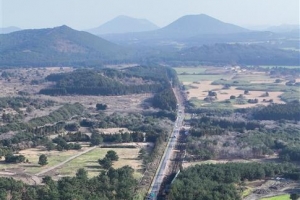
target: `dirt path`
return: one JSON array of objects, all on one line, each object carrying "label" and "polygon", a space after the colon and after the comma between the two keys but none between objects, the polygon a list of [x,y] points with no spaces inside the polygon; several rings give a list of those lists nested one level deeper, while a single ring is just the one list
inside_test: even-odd
[{"label": "dirt path", "polygon": [[74,159],[94,149],[98,147],[99,146],[96,146],[89,148],[71,157],[60,163],[56,165],[41,171],[41,172],[35,174],[35,176],[39,176],[44,174],[61,166]]}]

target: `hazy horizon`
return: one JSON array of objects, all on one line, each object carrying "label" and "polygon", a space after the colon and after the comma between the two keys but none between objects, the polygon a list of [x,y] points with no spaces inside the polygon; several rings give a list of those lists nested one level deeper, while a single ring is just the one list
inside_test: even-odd
[{"label": "hazy horizon", "polygon": [[0,27],[6,27],[15,26],[23,29],[48,28],[64,25],[80,30],[84,30],[97,27],[118,16],[123,15],[135,18],[146,19],[160,27],[163,27],[185,15],[205,14],[227,23],[231,23],[246,28],[275,26],[283,24],[288,24],[299,25],[299,0],[294,0],[287,1],[281,0],[242,0],[225,0],[227,1],[215,0],[208,1],[201,0],[197,1],[189,0],[185,1],[179,0],[166,0],[162,1],[156,0],[146,0],[142,2],[137,0],[128,0],[123,2],[98,0],[88,0],[84,1],[76,0],[54,0],[50,1],[42,0],[0,0],[0,9],[2,13],[0,16]]}]

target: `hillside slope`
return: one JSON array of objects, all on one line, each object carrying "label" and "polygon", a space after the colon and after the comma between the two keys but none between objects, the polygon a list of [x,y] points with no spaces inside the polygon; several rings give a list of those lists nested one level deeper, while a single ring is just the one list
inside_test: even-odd
[{"label": "hillside slope", "polygon": [[86,32],[74,30],[66,26],[54,27],[56,28],[40,29],[26,30],[15,32],[8,34],[0,35],[0,66],[6,66],[21,65],[25,66],[29,65],[33,66],[58,65],[77,65],[83,62],[91,64],[100,64],[108,60],[116,60],[120,57],[126,56],[126,52],[119,46]]}]

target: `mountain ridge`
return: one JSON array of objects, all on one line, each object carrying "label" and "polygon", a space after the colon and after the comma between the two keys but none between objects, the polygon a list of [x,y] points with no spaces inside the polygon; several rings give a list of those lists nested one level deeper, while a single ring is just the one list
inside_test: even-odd
[{"label": "mountain ridge", "polygon": [[14,26],[10,26],[8,27],[4,27],[0,28],[0,34],[7,34],[13,32],[23,30],[18,27]]},{"label": "mountain ridge", "polygon": [[107,34],[121,33],[140,32],[149,31],[154,30],[159,28],[158,26],[146,19],[140,19],[127,16],[123,15],[120,15],[105,23],[95,28],[87,30],[87,32],[98,35]]},{"label": "mountain ridge", "polygon": [[204,35],[205,36],[213,34],[215,35],[234,34],[241,33],[245,33],[249,32],[249,30],[232,24],[223,22],[219,20],[204,14],[197,15],[186,15],[181,17],[164,27],[156,30],[144,32],[140,32],[120,34],[112,34],[102,35],[100,36],[112,42],[121,43],[124,41],[128,41],[134,43],[143,43],[148,40],[148,41],[156,43],[161,43],[161,41],[170,40],[186,40],[192,37]]},{"label": "mountain ridge", "polygon": [[13,33],[0,35],[0,46],[1,44],[0,53],[0,65],[10,65],[14,63],[19,64],[24,63],[28,63],[28,60],[37,65],[60,64],[73,64],[89,60],[92,62],[100,63],[103,61],[116,58],[113,55],[121,53],[126,55],[126,51],[121,47],[108,41],[87,32],[75,30],[65,25],[57,27],[42,29],[31,29],[14,32]]},{"label": "mountain ridge", "polygon": [[217,19],[204,14],[200,14],[198,15],[186,15],[178,19],[166,26],[158,30],[157,32],[165,32],[162,34],[170,34],[174,37],[178,38],[179,37],[191,37],[202,34],[224,34],[239,33],[246,32],[250,31],[246,29],[232,24],[223,22]]}]

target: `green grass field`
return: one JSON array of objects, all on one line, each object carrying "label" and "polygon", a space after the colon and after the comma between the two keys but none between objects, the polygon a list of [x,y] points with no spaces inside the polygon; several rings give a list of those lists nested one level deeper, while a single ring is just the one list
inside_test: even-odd
[{"label": "green grass field", "polygon": [[237,89],[240,90],[259,91],[277,91],[286,91],[293,88],[294,86],[279,85],[273,84],[262,83],[260,84],[251,84],[242,86],[238,86]]},{"label": "green grass field", "polygon": [[189,100],[190,102],[194,107],[195,108],[205,108],[222,109],[234,109],[231,103],[217,102],[215,102],[209,103],[203,100],[200,100],[196,98],[192,98]]},{"label": "green grass field", "polygon": [[201,73],[205,73],[205,72],[207,68],[203,67],[180,67],[176,68],[173,68],[176,70],[177,74],[181,74],[184,73],[191,74],[195,73],[196,74]]},{"label": "green grass field", "polygon": [[266,75],[252,75],[244,74],[241,74],[234,76],[232,80],[240,81],[238,80],[245,81],[255,81],[266,80],[270,79],[270,77]]},{"label": "green grass field", "polygon": [[213,81],[218,80],[224,78],[226,77],[223,77],[227,75],[213,75],[207,74],[209,75],[202,75],[204,74],[199,75],[195,74],[196,75],[178,75],[179,81],[184,82],[188,82],[205,81]]},{"label": "green grass field", "polygon": [[189,82],[202,81],[206,80],[208,81],[212,81],[217,80],[223,78],[227,78],[225,77],[230,75],[218,74],[211,74],[211,72],[206,74],[205,74],[207,69],[209,68],[205,67],[177,67],[179,68],[174,68],[176,71],[178,75],[179,80],[182,82]]},{"label": "green grass field", "polygon": [[112,150],[116,151],[119,157],[118,161],[114,162],[113,167],[115,168],[119,168],[128,165],[135,169],[134,177],[138,179],[141,178],[142,175],[140,171],[142,164],[142,160],[137,159],[139,150],[138,148],[97,148],[93,150],[74,159],[64,165],[59,169],[59,173],[62,175],[74,176],[79,168],[85,168],[88,172],[89,177],[93,177],[98,175],[103,170],[100,166],[98,162],[98,159],[103,159],[107,151]]},{"label": "green grass field", "polygon": [[290,102],[296,100],[300,100],[300,88],[294,88],[296,89],[291,89],[286,91],[280,96],[282,100],[286,102]]},{"label": "green grass field", "polygon": [[290,195],[286,194],[287,195],[282,195],[271,197],[265,198],[260,199],[262,200],[290,200]]}]

